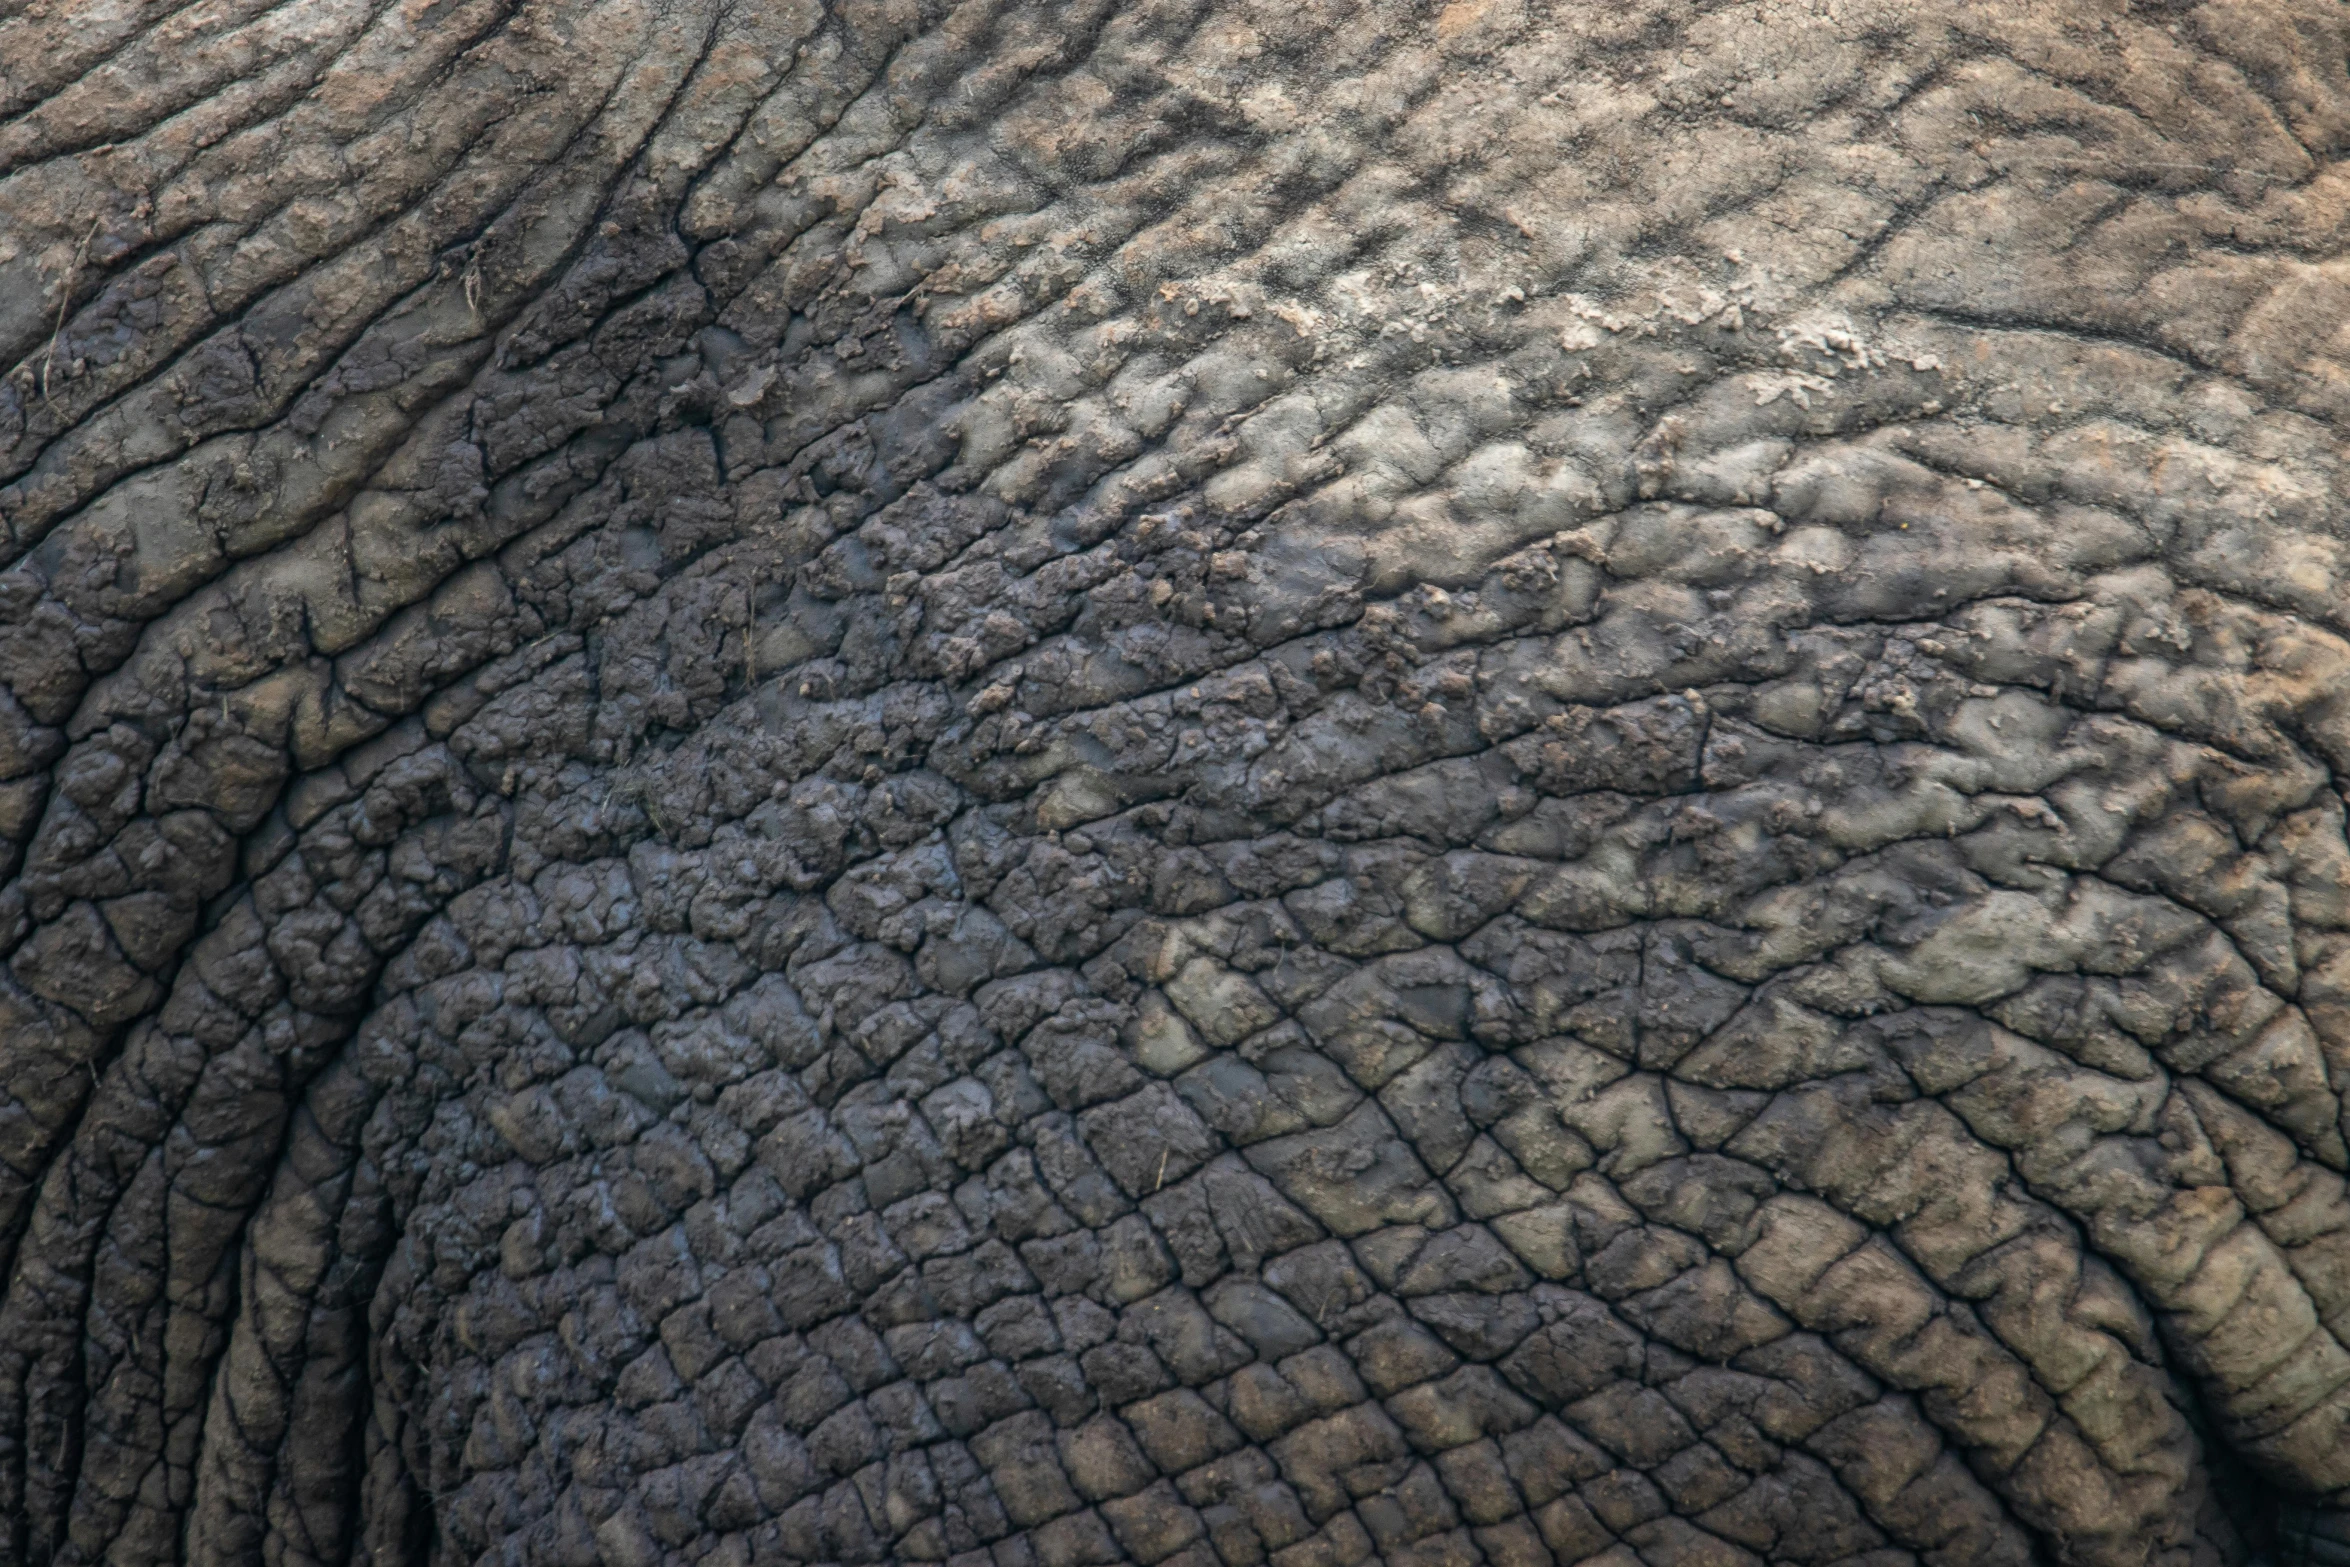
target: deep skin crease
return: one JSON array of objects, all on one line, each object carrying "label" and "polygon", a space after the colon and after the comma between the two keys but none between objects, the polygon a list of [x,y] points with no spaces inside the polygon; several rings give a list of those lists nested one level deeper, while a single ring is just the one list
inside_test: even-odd
[{"label": "deep skin crease", "polygon": [[2350,11],[2330,0],[1621,0],[969,0],[0,0],[0,1315],[0,1563],[596,1567],[1518,1564],[2175,1567],[2350,1561],[2350,473]]}]

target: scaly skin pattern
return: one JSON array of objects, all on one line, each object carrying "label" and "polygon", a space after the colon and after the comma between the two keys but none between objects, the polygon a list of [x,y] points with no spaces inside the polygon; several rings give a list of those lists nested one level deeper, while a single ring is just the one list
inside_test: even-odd
[{"label": "scaly skin pattern", "polygon": [[2214,1567],[2350,1541],[2350,473],[2350,11],[2331,0],[1118,0],[10,0],[0,10],[0,1527],[0,1563],[626,1567],[1479,1564]]}]

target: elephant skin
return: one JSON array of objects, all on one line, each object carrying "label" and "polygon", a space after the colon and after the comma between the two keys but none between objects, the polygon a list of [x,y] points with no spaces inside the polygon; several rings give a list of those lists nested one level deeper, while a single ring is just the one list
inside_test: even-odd
[{"label": "elephant skin", "polygon": [[767,1567],[790,1563],[2098,1567],[2350,1560],[2350,472],[2350,9],[2310,0],[14,0],[0,23],[0,1441],[0,1563]]}]

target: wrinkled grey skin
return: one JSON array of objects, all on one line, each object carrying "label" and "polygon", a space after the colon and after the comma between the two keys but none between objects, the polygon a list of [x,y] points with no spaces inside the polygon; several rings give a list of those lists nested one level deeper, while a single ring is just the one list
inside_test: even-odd
[{"label": "wrinkled grey skin", "polygon": [[0,1563],[980,1564],[2236,1564],[2258,1549],[2350,1561],[2350,968],[2349,12],[2336,3],[1108,0],[7,0],[0,25],[0,872]]}]

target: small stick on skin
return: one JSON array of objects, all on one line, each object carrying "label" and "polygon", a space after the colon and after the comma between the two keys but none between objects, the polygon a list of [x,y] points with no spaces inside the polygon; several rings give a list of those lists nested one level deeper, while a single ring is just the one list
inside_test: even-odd
[{"label": "small stick on skin", "polygon": [[95,220],[76,251],[61,285],[58,313],[44,357],[41,375],[41,390],[44,403],[50,401],[51,372],[76,283],[91,246],[102,224],[103,218]]}]

